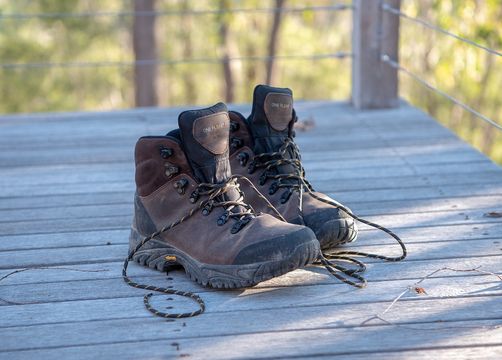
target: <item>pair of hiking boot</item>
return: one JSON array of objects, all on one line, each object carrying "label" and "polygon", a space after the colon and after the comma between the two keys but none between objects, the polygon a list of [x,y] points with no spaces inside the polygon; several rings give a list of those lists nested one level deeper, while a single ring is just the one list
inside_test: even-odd
[{"label": "pair of hiking boot", "polygon": [[[179,128],[163,136],[147,136],[139,139],[135,148],[136,177],[135,212],[131,231],[129,255],[124,265],[123,275],[128,284],[136,287],[187,296],[197,301],[201,307],[197,312],[179,314],[169,314],[160,312],[150,306],[148,299],[151,294],[145,295],[145,304],[151,312],[163,317],[183,317],[196,315],[204,311],[203,300],[192,293],[143,285],[133,282],[126,274],[128,261],[134,260],[143,265],[162,271],[172,266],[181,265],[192,279],[202,285],[217,288],[234,288],[247,287],[313,263],[320,258],[327,267],[332,264],[320,253],[333,251],[338,245],[356,240],[357,232],[354,216],[349,210],[325,195],[315,192],[305,177],[298,148],[293,140],[296,118],[291,90],[260,85],[254,89],[252,113],[247,119],[236,111],[228,111],[225,104],[220,103],[208,108],[181,112],[178,121]],[[334,265],[329,270],[333,273],[345,268]],[[358,269],[348,273],[355,277]]]}]

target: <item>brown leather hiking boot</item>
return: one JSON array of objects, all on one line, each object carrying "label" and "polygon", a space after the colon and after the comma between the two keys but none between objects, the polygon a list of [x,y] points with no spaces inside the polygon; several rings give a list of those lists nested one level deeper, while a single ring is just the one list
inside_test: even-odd
[{"label": "brown leather hiking boot", "polygon": [[[231,120],[230,145],[230,161],[233,173],[247,176],[278,210],[288,222],[307,225],[314,231],[321,245],[321,250],[331,250],[338,245],[354,241],[357,236],[357,228],[355,222],[346,212],[320,200],[327,200],[340,205],[326,195],[314,191],[312,187],[305,178],[305,174],[301,164],[299,151],[293,140],[293,127],[297,119],[293,107],[292,90],[285,88],[276,88],[258,84],[254,91],[252,112],[248,119],[233,111],[229,113]],[[257,211],[270,212],[246,184],[242,184],[246,199]],[[306,194],[308,188],[313,194]]]},{"label": "brown leather hiking boot", "polygon": [[230,121],[226,106],[220,103],[209,108],[182,112],[179,117],[179,129],[164,136],[151,136],[139,138],[135,148],[136,178],[135,212],[130,239],[130,258],[143,265],[162,270],[171,265],[181,265],[192,279],[203,285],[219,288],[233,288],[249,286],[293,270],[313,262],[319,254],[319,245],[313,232],[305,226],[289,224],[267,214],[258,214],[246,203],[235,176],[231,176],[229,157],[229,133]]}]

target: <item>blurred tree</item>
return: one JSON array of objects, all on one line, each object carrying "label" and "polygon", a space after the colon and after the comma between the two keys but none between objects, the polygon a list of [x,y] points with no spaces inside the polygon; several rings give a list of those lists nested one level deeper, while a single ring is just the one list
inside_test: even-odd
[{"label": "blurred tree", "polygon": [[133,43],[134,55],[136,63],[134,69],[135,107],[158,106],[157,83],[157,64],[152,61],[157,60],[157,47],[155,35],[155,0],[133,0],[134,8]]},{"label": "blurred tree", "polygon": [[225,83],[224,90],[224,97],[225,101],[230,103],[234,101],[234,78],[232,69],[230,49],[230,40],[229,36],[230,28],[230,20],[232,16],[229,12],[231,8],[231,0],[219,0],[219,9],[221,12],[218,17],[220,39],[219,40],[221,48],[221,58]]},{"label": "blurred tree", "polygon": [[[174,61],[157,66],[157,75],[145,85],[158,89],[158,106],[199,105],[221,101],[250,102],[254,84],[264,81],[293,88],[297,99],[347,99],[350,91],[350,60],[321,59],[313,60],[277,60],[272,63],[257,59],[271,55],[316,55],[350,50],[351,15],[349,11],[315,11],[307,8],[333,5],[333,0],[287,0],[287,7],[306,7],[304,11],[282,13],[274,26],[280,12],[261,11],[218,13],[219,9],[248,9],[285,7],[286,2],[273,0],[171,0],[155,2],[158,13],[152,32],[157,44],[156,53],[140,58]],[[0,112],[27,112],[129,108],[135,105],[135,67],[127,65],[136,58],[131,36],[135,17],[130,15],[134,8],[132,0],[38,0],[0,0],[0,14],[79,13],[87,16],[52,16],[21,18],[1,17],[0,22],[0,63],[44,63],[37,67],[0,67]],[[489,117],[501,122],[502,106],[500,87],[502,80],[502,59],[476,48],[403,19],[401,23],[400,60],[404,66],[444,91],[467,103]],[[403,10],[481,44],[500,50],[502,46],[502,5],[500,0],[402,0]],[[401,94],[413,104],[425,109],[434,117],[498,162],[502,164],[502,133],[402,74],[401,79]],[[124,12],[129,15],[116,16],[114,12]],[[196,59],[214,59],[207,63]]]},{"label": "blurred tree", "polygon": [[[401,61],[405,67],[411,70],[442,90],[498,122],[502,122],[502,97],[498,94],[502,80],[502,63],[499,57],[465,43],[403,19],[401,23]],[[417,16],[452,32],[475,42],[498,50],[502,50],[502,3],[498,0],[479,1],[475,0],[429,0],[415,1],[403,1],[403,11],[412,16]],[[463,138],[496,161],[502,164],[502,133],[476,116],[469,113],[445,98],[427,89],[403,75],[401,79],[401,94],[410,100],[410,102],[424,109]]]},{"label": "blurred tree", "polygon": [[285,4],[285,0],[275,0],[275,8],[268,46],[268,59],[266,62],[266,84],[275,84],[274,78],[275,72],[275,61],[274,57],[276,56],[277,44],[279,31],[282,18],[282,12]]}]

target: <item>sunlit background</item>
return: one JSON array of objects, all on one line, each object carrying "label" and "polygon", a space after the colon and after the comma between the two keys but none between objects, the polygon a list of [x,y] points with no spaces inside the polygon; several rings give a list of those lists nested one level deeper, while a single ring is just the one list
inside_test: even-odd
[{"label": "sunlit background", "polygon": [[[335,58],[329,55],[351,51],[351,32],[352,14],[350,10],[333,10],[341,1],[325,1],[189,0],[156,0],[155,5],[155,23],[158,106],[210,104],[221,100],[240,103],[250,101],[254,84],[266,82],[270,40],[276,7],[298,10],[282,12],[277,35],[276,60],[272,80],[273,84],[292,88],[297,99],[322,99],[347,100],[350,96],[351,57]],[[0,0],[0,113],[121,109],[135,107],[134,58],[132,35],[134,12],[134,0],[64,0],[16,1]],[[402,18],[400,44],[400,62],[405,67],[440,89],[464,102],[494,120],[501,122],[502,96],[500,90],[502,79],[501,58]],[[502,0],[402,0],[402,10],[478,43],[498,50],[502,49]],[[404,74],[400,74],[400,93],[403,98],[426,111],[502,165],[502,133]],[[231,59],[225,68],[223,58]]]}]

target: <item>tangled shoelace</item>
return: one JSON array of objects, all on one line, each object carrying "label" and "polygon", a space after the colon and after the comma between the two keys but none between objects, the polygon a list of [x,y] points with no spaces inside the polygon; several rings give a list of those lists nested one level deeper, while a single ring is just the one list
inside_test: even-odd
[{"label": "tangled shoelace", "polygon": [[[266,204],[271,209],[281,218],[285,221],[277,210],[273,206],[246,177],[239,175],[233,175],[224,182],[219,184],[203,183],[199,184],[196,189],[198,198],[207,196],[207,199],[202,200],[187,213],[176,221],[147,236],[130,251],[123,264],[122,277],[126,284],[135,288],[158,292],[168,295],[176,295],[189,298],[195,301],[199,305],[199,309],[193,312],[177,313],[170,313],[162,312],[154,308],[149,301],[153,293],[145,294],[143,300],[146,309],[157,316],[165,318],[181,318],[192,317],[200,314],[205,311],[205,304],[202,298],[193,292],[177,290],[170,288],[159,287],[151,285],[141,284],[131,280],[127,273],[129,262],[133,260],[134,255],[149,241],[179,225],[195,214],[198,210],[208,209],[208,211],[216,207],[221,207],[225,208],[225,213],[217,220],[223,219],[236,218],[238,226],[232,227],[232,231],[237,232],[250,221],[248,220],[256,215],[254,209],[243,201],[243,194],[236,180],[239,179],[246,181],[251,187]],[[232,189],[235,189],[239,195],[236,200],[226,200],[224,194]],[[239,212],[232,212],[234,208],[238,208]]]},{"label": "tangled shoelace", "polygon": [[[407,254],[407,250],[405,245],[401,239],[392,231],[380,225],[362,218],[356,215],[346,207],[336,202],[320,197],[315,194],[312,186],[305,178],[305,171],[302,165],[301,160],[300,151],[292,138],[288,137],[280,148],[275,152],[266,153],[255,155],[249,166],[252,171],[259,168],[264,168],[263,172],[260,177],[260,183],[264,183],[269,178],[274,179],[274,183],[271,186],[271,192],[273,193],[282,187],[287,189],[281,197],[281,201],[286,202],[294,190],[299,192],[299,202],[298,207],[302,215],[302,196],[304,191],[310,196],[317,200],[332,206],[343,211],[355,220],[382,231],[394,238],[399,245],[402,251],[402,255],[393,257],[357,251],[339,251],[328,253],[321,252],[316,263],[322,265],[334,276],[343,282],[356,287],[361,288],[365,287],[367,283],[366,279],[359,274],[366,270],[366,264],[350,256],[364,257],[383,260],[391,262],[397,262],[406,258]],[[293,173],[282,173],[279,171],[271,172],[271,170],[275,170],[284,165],[290,165],[293,169]],[[334,261],[356,264],[357,268],[348,268],[339,264]],[[348,279],[353,278],[355,281]]]},{"label": "tangled shoelace", "polygon": [[[276,180],[275,189],[287,188],[284,198],[288,200],[293,191],[299,191],[299,208],[301,214],[302,204],[302,195],[304,191],[310,196],[343,211],[355,220],[382,231],[394,238],[401,247],[402,255],[393,257],[357,251],[338,251],[327,254],[321,251],[316,264],[324,266],[331,274],[341,281],[355,287],[362,288],[366,286],[367,280],[359,274],[365,271],[366,265],[361,261],[350,256],[364,257],[396,262],[405,259],[407,255],[407,250],[402,240],[391,230],[353,214],[349,209],[336,202],[322,198],[316,195],[312,186],[305,178],[305,172],[300,160],[300,153],[298,147],[291,138],[287,138],[285,142],[277,152],[255,155],[251,165],[256,168],[264,168],[263,179],[272,178]],[[198,303],[199,309],[193,312],[179,313],[167,313],[159,311],[150,304],[151,293],[144,295],[144,304],[147,310],[155,315],[165,318],[179,318],[192,317],[205,312],[205,304],[202,298],[193,292],[172,289],[136,283],[127,276],[127,268],[129,263],[144,244],[156,237],[180,224],[192,216],[199,210],[205,208],[209,211],[215,207],[225,207],[225,212],[222,216],[225,222],[230,218],[236,218],[239,225],[235,227],[236,232],[249,222],[250,218],[256,215],[254,209],[243,201],[243,194],[236,180],[242,180],[246,182],[276,215],[281,221],[286,221],[280,213],[246,176],[233,175],[226,182],[219,184],[202,183],[197,186],[197,196],[207,196],[207,200],[202,200],[183,217],[144,238],[128,255],[124,262],[122,276],[125,282],[132,287],[159,292],[165,294],[187,297]],[[292,165],[294,169],[294,174],[266,174],[272,169],[287,164]],[[222,196],[232,188],[239,192],[239,197],[235,200],[225,200],[224,196]],[[347,268],[334,261],[355,264],[356,268]],[[288,160],[286,156],[290,147],[292,152],[292,158]],[[238,212],[232,212],[236,207],[240,208]],[[296,180],[286,182],[287,179]]]}]

